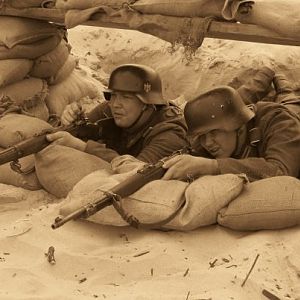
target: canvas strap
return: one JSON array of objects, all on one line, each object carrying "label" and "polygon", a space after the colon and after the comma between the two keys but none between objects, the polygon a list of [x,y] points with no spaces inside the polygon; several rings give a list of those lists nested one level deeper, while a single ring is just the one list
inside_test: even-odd
[{"label": "canvas strap", "polygon": [[105,191],[107,192],[103,192],[108,196],[111,197],[113,206],[120,215],[122,218],[124,220],[131,226],[137,229],[141,228],[148,229],[154,229],[166,224],[172,220],[183,206],[185,203],[185,197],[182,197],[181,199],[174,210],[169,216],[162,220],[156,222],[150,223],[143,223],[138,220],[134,215],[129,212],[124,208],[123,204],[124,198],[123,200],[120,196],[109,191]]}]

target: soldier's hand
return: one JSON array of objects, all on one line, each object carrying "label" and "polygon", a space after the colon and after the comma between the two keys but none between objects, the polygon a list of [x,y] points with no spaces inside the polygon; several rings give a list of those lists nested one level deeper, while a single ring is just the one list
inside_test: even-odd
[{"label": "soldier's hand", "polygon": [[62,125],[68,125],[72,123],[76,120],[78,116],[81,112],[82,111],[82,107],[76,102],[74,102],[66,106],[61,116],[61,121]]},{"label": "soldier's hand", "polygon": [[215,175],[219,173],[217,161],[214,159],[209,159],[201,157],[197,157],[189,155],[179,155],[164,163],[163,168],[168,169],[162,179],[169,180],[169,179],[186,180],[192,180],[202,175]]},{"label": "soldier's hand", "polygon": [[61,145],[76,149],[82,151],[84,151],[86,147],[86,143],[79,139],[73,136],[69,133],[65,131],[58,131],[58,132],[50,134],[49,134],[46,136],[47,140],[53,144]]}]

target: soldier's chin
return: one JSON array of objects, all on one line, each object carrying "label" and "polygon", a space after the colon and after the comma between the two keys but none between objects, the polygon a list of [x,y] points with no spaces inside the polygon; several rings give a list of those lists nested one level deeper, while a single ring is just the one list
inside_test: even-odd
[{"label": "soldier's chin", "polygon": [[122,118],[114,118],[114,121],[117,126],[122,128],[126,128],[129,127],[127,123],[128,123],[127,121]]},{"label": "soldier's chin", "polygon": [[225,158],[223,157],[222,156],[222,151],[218,150],[219,151],[208,151],[209,154],[214,158]]}]

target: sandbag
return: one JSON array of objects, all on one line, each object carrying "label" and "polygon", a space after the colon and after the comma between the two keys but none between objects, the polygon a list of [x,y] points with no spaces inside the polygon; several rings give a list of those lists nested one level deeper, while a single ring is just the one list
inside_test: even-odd
[{"label": "sandbag", "polygon": [[6,60],[0,60],[0,88],[2,87],[21,80],[25,78],[25,77],[30,71],[33,65],[33,61],[26,59],[8,59]]},{"label": "sandbag", "polygon": [[[5,184],[11,185],[29,190],[38,190],[42,188],[39,182],[34,169],[34,155],[29,155],[29,156],[19,159],[19,163],[21,164],[21,170],[26,173],[19,173],[15,171],[11,168],[10,163],[5,164],[0,166],[0,183]],[[5,149],[4,148],[0,148],[0,151]]]},{"label": "sandbag", "polygon": [[247,180],[247,179],[244,175],[226,174],[221,175],[211,176],[203,176],[191,183],[185,192],[185,197],[186,201],[184,206],[172,221],[165,225],[166,228],[180,230],[192,230],[202,226],[208,226],[217,223],[217,215],[219,210],[225,207],[241,193]]},{"label": "sandbag", "polygon": [[49,112],[45,100],[48,93],[48,86],[46,81],[36,78],[28,78],[18,82],[8,85],[0,89],[0,106],[4,109],[1,113],[5,112],[5,106],[7,110],[12,106],[19,107],[22,112],[46,121],[48,120],[49,116]]},{"label": "sandbag", "polygon": [[37,58],[34,62],[33,68],[32,69],[30,73],[31,76],[41,78],[45,78],[45,79],[56,75],[59,70],[64,64],[68,58],[71,48],[71,46],[64,40],[62,40],[53,50]]},{"label": "sandbag", "polygon": [[282,1],[282,0],[257,0],[248,2],[253,2],[252,7],[247,14],[238,12],[235,18],[242,23],[259,25],[277,33],[283,36],[289,37],[293,39],[298,39],[300,32],[300,30],[298,25],[300,21],[300,10],[299,1],[297,0]]},{"label": "sandbag", "polygon": [[111,160],[110,165],[111,163],[111,168],[114,173],[126,173],[130,172],[134,173],[145,166],[145,162],[139,160],[133,156],[132,155],[124,154],[126,155],[122,155],[118,156]]},{"label": "sandbag", "polygon": [[11,113],[0,118],[0,147],[7,148],[16,144],[26,139],[42,132],[43,131],[52,129],[52,126],[46,122],[37,118],[19,114]]},{"label": "sandbag", "polygon": [[[165,224],[158,225],[162,228],[179,230],[183,231],[192,230],[201,226],[216,224],[218,211],[239,195],[243,188],[247,178],[243,175],[225,174],[227,175],[209,176],[205,176],[198,179],[190,185],[186,182],[174,180],[156,180],[149,183],[144,186],[136,192],[122,200],[122,206],[126,213],[135,217],[142,223],[148,224],[158,223],[166,219],[175,212],[180,204],[184,203],[184,205],[178,212],[173,219]],[[107,176],[107,172],[97,171],[83,178],[73,189],[65,200],[60,212],[64,215],[68,214],[82,206],[102,198],[107,190],[108,191],[122,181],[132,175],[132,172]],[[100,224],[120,226],[124,226],[129,225],[122,218],[112,205],[105,208],[94,215],[88,218],[88,220]]]},{"label": "sandbag", "polygon": [[173,16],[186,17],[200,17],[213,16],[220,17],[222,16],[221,12],[224,5],[224,0],[139,0],[132,5],[132,8],[136,9],[136,10],[145,14],[157,14]]},{"label": "sandbag", "polygon": [[[156,180],[149,183],[130,196],[122,200],[122,205],[125,210],[136,217],[142,223],[156,223],[164,220],[174,213],[184,198],[184,192],[189,183],[173,180],[168,181],[162,180]],[[86,204],[100,199],[104,196],[104,192],[109,190],[133,174],[131,173],[116,174],[109,176],[106,171],[101,170],[90,174],[78,182],[65,200],[61,209],[61,213],[65,215]],[[124,226],[129,225],[122,218],[113,206],[109,206],[87,219],[96,223],[109,225]]]},{"label": "sandbag", "polygon": [[47,53],[54,49],[60,42],[61,40],[61,36],[57,35],[56,35],[28,44],[19,44],[15,46],[12,48],[7,48],[6,46],[0,45],[0,59],[14,59],[21,58],[34,59]]},{"label": "sandbag", "polygon": [[49,38],[58,35],[59,31],[56,26],[48,22],[34,19],[24,18],[9,16],[0,16],[0,29],[1,27],[0,36],[0,45],[6,47],[10,49],[20,44],[29,44]]},{"label": "sandbag", "polygon": [[66,105],[67,105],[84,97],[94,98],[100,96],[100,92],[97,88],[96,84],[85,75],[80,71],[75,69],[65,80],[55,85],[49,86],[49,94],[46,99],[46,103],[51,114],[61,115]]},{"label": "sandbag", "polygon": [[63,65],[54,76],[51,76],[51,77],[47,79],[48,84],[50,85],[54,85],[59,83],[65,80],[73,71],[78,64],[78,59],[73,56],[74,55],[69,55],[66,61]]},{"label": "sandbag", "polygon": [[74,186],[78,182],[85,176],[99,169],[110,169],[110,165],[108,163],[97,157],[75,149],[59,145],[50,145],[35,155],[35,165],[36,173],[41,184],[45,190],[59,198],[66,197],[69,192]]},{"label": "sandbag", "polygon": [[239,196],[226,207],[220,210],[217,221],[221,225],[236,230],[250,230],[273,229],[280,229],[289,227],[300,224],[300,180],[293,177],[285,176],[277,176],[279,177],[266,178],[249,184]]},{"label": "sandbag", "polygon": [[104,5],[105,6],[118,7],[122,7],[124,3],[124,0],[84,0],[86,1],[78,0],[56,0],[56,2],[55,7],[61,9],[69,10],[72,9],[78,9],[80,10],[95,7]]}]

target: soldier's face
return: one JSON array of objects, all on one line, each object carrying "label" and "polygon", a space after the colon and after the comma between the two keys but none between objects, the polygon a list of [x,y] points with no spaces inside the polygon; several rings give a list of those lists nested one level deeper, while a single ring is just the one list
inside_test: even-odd
[{"label": "soldier's face", "polygon": [[140,101],[133,93],[114,92],[111,96],[109,103],[113,117],[117,126],[124,128],[130,127],[137,119],[140,115],[143,109],[145,104]]},{"label": "soldier's face", "polygon": [[236,131],[227,131],[218,129],[210,131],[206,134],[202,135],[199,137],[201,146],[206,149],[206,151],[210,153],[213,157],[218,158],[224,158],[231,157],[231,156],[235,150],[237,145],[237,135]]}]

